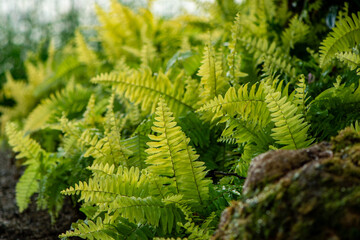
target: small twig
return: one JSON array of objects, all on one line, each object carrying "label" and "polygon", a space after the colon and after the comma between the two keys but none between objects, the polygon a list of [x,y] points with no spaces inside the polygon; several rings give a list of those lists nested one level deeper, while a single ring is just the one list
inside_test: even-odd
[{"label": "small twig", "polygon": [[235,173],[228,173],[221,171],[214,171],[214,175],[230,176],[234,176],[240,179],[246,179],[246,177],[241,176]]}]

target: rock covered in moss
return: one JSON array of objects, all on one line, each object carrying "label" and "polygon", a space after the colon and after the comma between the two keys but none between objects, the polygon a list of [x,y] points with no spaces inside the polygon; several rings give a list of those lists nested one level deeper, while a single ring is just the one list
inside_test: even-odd
[{"label": "rock covered in moss", "polygon": [[273,151],[260,155],[252,161],[244,187],[245,197],[243,201],[234,203],[223,212],[219,227],[212,239],[325,239],[360,239],[360,135],[349,128],[340,132],[338,136],[332,139],[331,143],[321,143],[306,149],[298,150],[285,150]]}]

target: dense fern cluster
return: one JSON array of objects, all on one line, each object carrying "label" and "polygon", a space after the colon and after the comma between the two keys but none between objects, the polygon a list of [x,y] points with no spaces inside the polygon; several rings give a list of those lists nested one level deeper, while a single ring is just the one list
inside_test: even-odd
[{"label": "dense fern cluster", "polygon": [[74,236],[90,239],[136,239],[169,238],[208,239],[215,228],[221,212],[233,200],[241,198],[241,188],[251,159],[259,154],[272,149],[299,149],[334,135],[343,127],[353,124],[360,119],[359,61],[360,28],[359,13],[350,15],[348,3],[340,12],[335,27],[331,30],[323,23],[312,22],[327,7],[319,0],[310,2],[300,11],[291,9],[287,1],[248,1],[238,4],[233,1],[222,1],[202,6],[211,13],[211,17],[183,16],[167,20],[154,17],[149,10],[132,11],[113,0],[109,11],[96,7],[100,25],[97,29],[96,44],[88,41],[80,31],[76,32],[74,41],[63,49],[57,50],[51,45],[47,62],[28,60],[28,82],[16,81],[9,75],[3,94],[14,99],[17,105],[2,110],[2,121],[11,146],[26,169],[17,186],[17,203],[21,211],[27,208],[31,196],[37,192],[38,207],[48,209],[55,219],[62,205],[63,198],[67,195],[81,202],[86,218],[73,224],[73,229],[59,236],[64,238]]}]

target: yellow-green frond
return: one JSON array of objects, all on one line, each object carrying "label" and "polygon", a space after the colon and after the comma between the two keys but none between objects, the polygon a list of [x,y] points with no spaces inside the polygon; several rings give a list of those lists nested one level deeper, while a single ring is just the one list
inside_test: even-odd
[{"label": "yellow-green frond", "polygon": [[270,112],[273,123],[274,121],[275,126],[272,130],[273,133],[271,135],[275,140],[278,144],[282,145],[284,149],[297,149],[304,148],[311,144],[313,140],[309,138],[307,132],[310,126],[310,125],[305,122],[302,113],[297,113],[298,111],[297,107],[290,101],[289,101],[287,96],[281,96],[281,92],[275,90],[271,87],[267,85],[265,89],[266,89],[267,94],[265,98]]},{"label": "yellow-green frond", "polygon": [[101,74],[91,80],[94,82],[113,86],[118,94],[127,98],[132,102],[140,105],[142,110],[146,113],[155,112],[156,104],[158,100],[161,96],[168,101],[169,105],[179,116],[187,111],[193,111],[193,107],[189,103],[184,100],[184,96],[185,88],[175,88],[176,83],[173,85],[166,75],[159,73],[156,78],[152,73],[150,69],[146,68],[141,70],[132,72],[127,74],[125,73],[116,74],[112,73],[108,74]]},{"label": "yellow-green frond", "polygon": [[343,62],[352,70],[353,70],[360,67],[360,55],[352,52],[339,52],[335,54],[335,57],[342,62]]},{"label": "yellow-green frond", "polygon": [[224,97],[220,95],[211,100],[205,104],[199,109],[197,111],[202,112],[209,117],[206,118],[213,120],[217,118],[222,117],[226,115],[231,116],[238,114],[245,120],[252,119],[257,119],[257,121],[261,126],[265,126],[270,120],[270,114],[266,106],[265,98],[264,86],[262,82],[261,84],[251,86],[250,91],[248,88],[249,85],[247,84],[240,86],[237,90],[232,87],[229,88]]},{"label": "yellow-green frond", "polygon": [[182,194],[184,199],[193,201],[197,204],[203,204],[208,198],[208,194],[210,181],[204,178],[206,173],[204,163],[196,160],[200,157],[196,154],[194,149],[188,144],[190,140],[185,135],[175,121],[170,110],[163,99],[160,99],[155,115],[156,115],[154,125],[151,129],[158,135],[149,135],[149,138],[153,141],[146,143],[150,146],[146,151],[149,155],[146,161],[149,165],[148,170],[155,175],[165,176],[171,179],[172,185],[175,189],[174,194]]},{"label": "yellow-green frond", "polygon": [[123,196],[145,198],[149,196],[150,183],[145,174],[142,174],[138,168],[133,168],[120,167],[115,171],[111,165],[105,164],[96,164],[89,168],[89,169],[94,171],[94,177],[90,178],[87,182],[80,182],[73,187],[71,187],[61,192],[62,194],[71,195],[80,195],[79,201],[82,200],[93,203],[98,205],[109,204],[117,198]]},{"label": "yellow-green frond", "polygon": [[18,129],[14,123],[8,123],[6,126],[6,134],[9,140],[9,143],[15,152],[19,152],[16,157],[16,158],[20,159],[21,158],[25,158],[29,161],[31,161],[38,158],[40,154],[44,154],[45,152],[41,147],[35,140],[31,139],[29,135],[25,135],[25,132],[23,131],[18,130]]},{"label": "yellow-green frond", "polygon": [[75,84],[69,84],[66,88],[59,91],[54,94],[52,94],[49,98],[45,99],[31,112],[26,120],[24,128],[25,131],[29,131],[31,132],[40,129],[48,123],[55,123],[62,115],[64,113],[71,116],[75,116],[84,111],[91,95],[90,89],[82,87],[81,85]]},{"label": "yellow-green frond", "polygon": [[80,62],[88,65],[92,66],[98,63],[98,60],[96,55],[94,51],[89,48],[83,36],[78,29],[75,33],[76,53],[77,51],[78,58]]},{"label": "yellow-green frond", "polygon": [[229,86],[228,80],[224,77],[223,67],[222,69],[222,63],[219,59],[220,55],[216,53],[214,48],[213,48],[210,43],[206,46],[205,46],[203,59],[202,64],[198,72],[198,75],[201,76],[200,89],[200,100],[202,104],[211,99],[212,99],[220,94],[222,94],[226,91]]},{"label": "yellow-green frond", "polygon": [[111,229],[113,229],[110,224],[104,224],[101,218],[97,218],[95,222],[89,219],[85,222],[84,221],[80,221],[80,223],[77,223],[77,228],[75,229],[59,235],[60,238],[71,237],[80,237],[85,239],[95,240],[99,239],[106,240],[111,240],[115,239],[113,238],[106,233]]},{"label": "yellow-green frond", "polygon": [[35,164],[34,165],[27,167],[23,174],[20,178],[16,185],[16,202],[20,212],[21,212],[27,208],[30,202],[31,198],[31,197],[34,193],[38,191],[39,187],[39,166]]},{"label": "yellow-green frond", "polygon": [[298,113],[304,113],[306,109],[306,102],[308,101],[309,97],[307,97],[306,86],[305,80],[305,76],[303,74],[299,76],[298,81],[295,88],[295,93],[293,98],[293,102],[298,109]]},{"label": "yellow-green frond", "polygon": [[337,22],[336,26],[330,33],[324,41],[322,41],[320,48],[320,67],[324,67],[326,65],[334,58],[336,53],[349,51],[353,47],[360,43],[360,12],[356,15],[352,13],[352,18],[347,16]]}]

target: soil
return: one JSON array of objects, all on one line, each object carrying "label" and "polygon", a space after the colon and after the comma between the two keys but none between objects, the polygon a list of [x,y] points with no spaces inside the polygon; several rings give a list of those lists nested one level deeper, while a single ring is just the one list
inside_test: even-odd
[{"label": "soil", "polygon": [[39,211],[36,209],[35,196],[34,196],[30,205],[24,212],[20,213],[16,205],[15,196],[15,186],[23,170],[16,166],[13,154],[9,151],[2,150],[0,153],[0,230],[0,240],[48,240],[59,239],[58,235],[70,229],[71,223],[84,216],[75,208],[69,199],[66,199],[63,207],[55,224],[52,224],[48,213],[44,210]]}]

